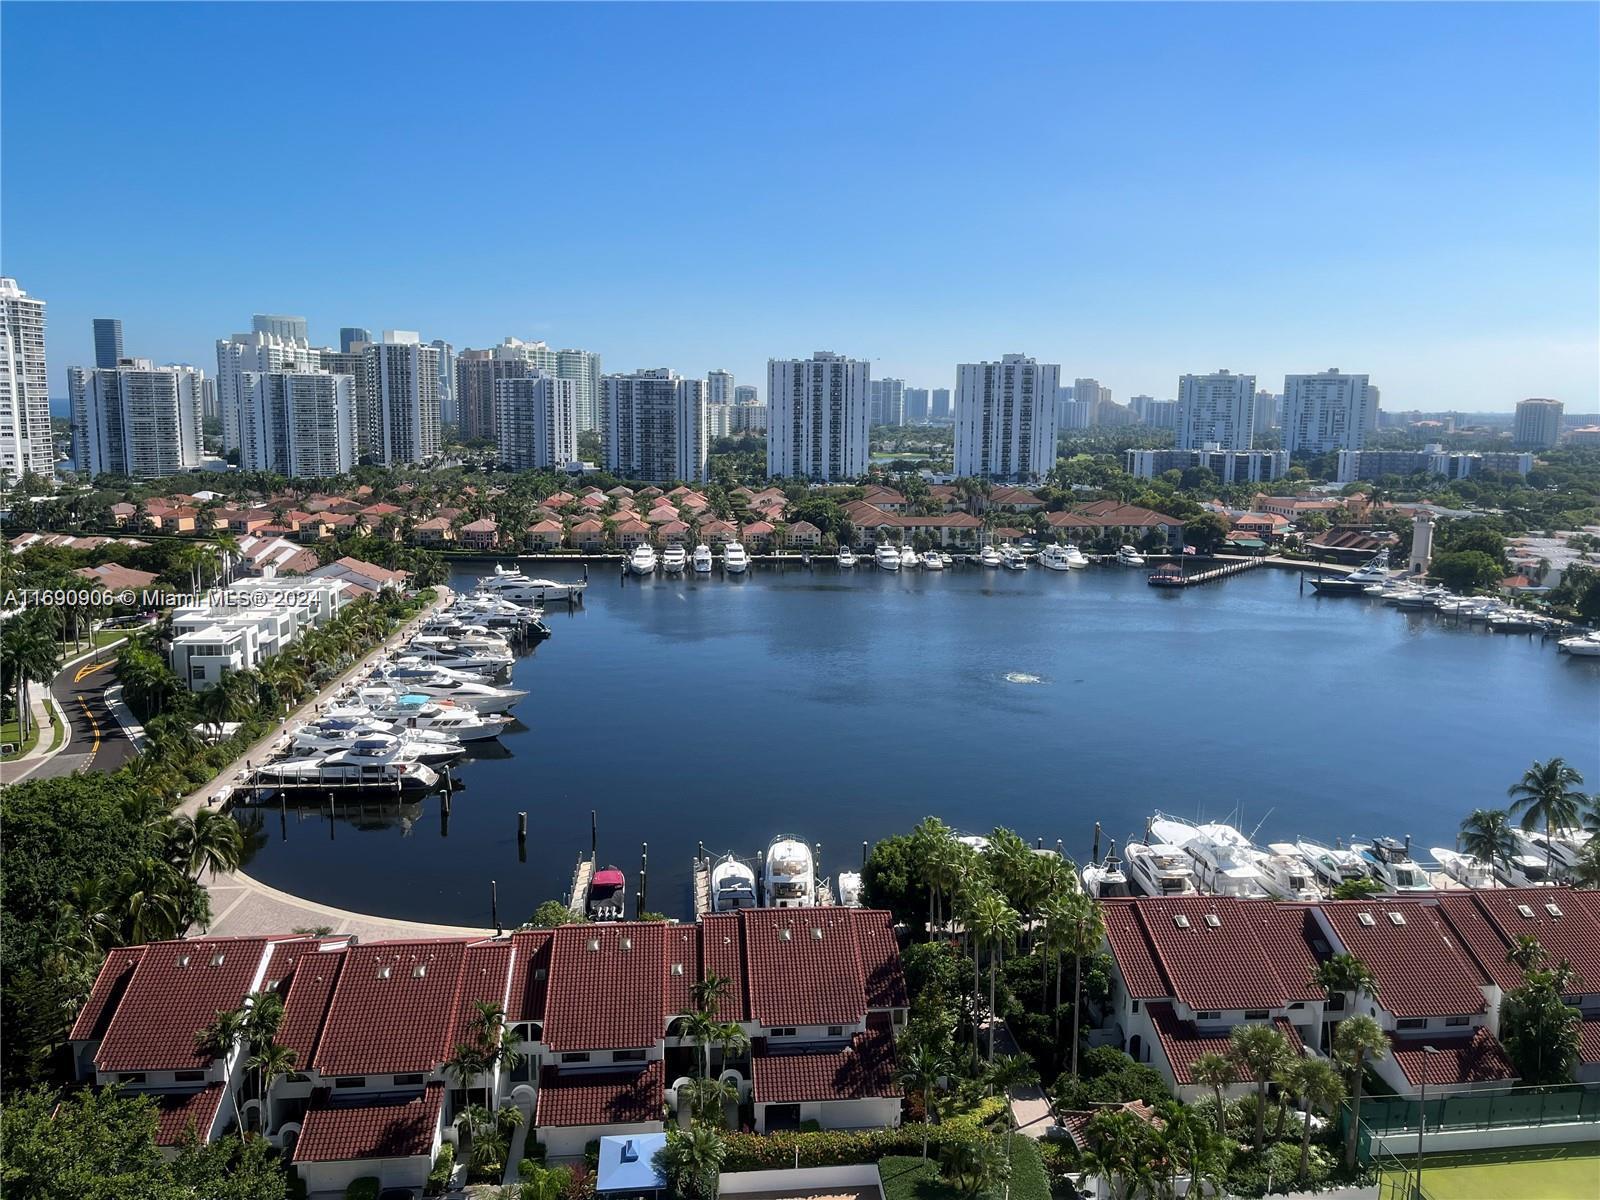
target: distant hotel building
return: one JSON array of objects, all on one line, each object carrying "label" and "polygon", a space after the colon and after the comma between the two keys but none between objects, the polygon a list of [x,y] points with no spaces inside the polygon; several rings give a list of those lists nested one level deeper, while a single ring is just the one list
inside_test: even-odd
[{"label": "distant hotel building", "polygon": [[1235,375],[1225,369],[1211,374],[1181,376],[1179,380],[1177,442],[1178,449],[1198,449],[1212,443],[1225,450],[1248,450],[1253,446],[1253,412],[1256,387],[1254,375]]},{"label": "distant hotel building", "polygon": [[575,382],[540,373],[525,376],[502,378],[494,382],[495,425],[500,462],[515,469],[548,469],[562,467],[577,460],[577,388]]},{"label": "distant hotel building", "polygon": [[909,388],[904,389],[905,419],[906,423],[912,425],[927,425],[930,420],[930,391],[925,388]]},{"label": "distant hotel building", "polygon": [[1056,433],[1055,399],[1059,383],[1060,366],[1043,363],[1021,354],[1005,354],[1000,361],[958,365],[957,374],[954,463],[957,476],[994,479],[1009,482],[1033,482],[1042,479],[1056,464]]},{"label": "distant hotel building", "polygon": [[14,278],[0,276],[0,480],[12,481],[29,471],[47,478],[53,474],[55,458],[50,418],[45,343],[45,302],[22,291]]},{"label": "distant hotel building", "polygon": [[870,363],[819,350],[810,359],[768,360],[768,476],[835,483],[865,475],[868,463]]},{"label": "distant hotel building", "polygon": [[[1345,375],[1334,369],[1315,374],[1285,376],[1283,445],[1290,453],[1305,452],[1319,454],[1340,450],[1358,451],[1363,448],[1366,432],[1376,426],[1377,395],[1365,374]],[[1270,397],[1270,393],[1258,393],[1258,410],[1264,397]],[[1257,432],[1265,428],[1257,421]]]},{"label": "distant hotel building", "polygon": [[1142,450],[1132,449],[1124,451],[1124,469],[1137,478],[1152,479],[1170,470],[1184,470],[1194,467],[1202,467],[1212,471],[1219,483],[1270,482],[1283,478],[1289,467],[1288,452],[1256,450],[1232,451],[1210,446],[1197,450]]},{"label": "distant hotel building", "polygon": [[186,366],[155,367],[149,359],[125,359],[114,369],[70,367],[68,374],[77,470],[86,477],[109,474],[140,478],[159,478],[202,467],[202,371]]},{"label": "distant hotel building", "polygon": [[431,345],[424,345],[416,332],[385,330],[381,342],[367,345],[363,358],[368,395],[378,422],[373,456],[376,462],[386,466],[424,463],[439,455],[441,444],[440,400],[438,395],[440,350]]},{"label": "distant hotel building", "polygon": [[1354,451],[1342,450],[1338,452],[1337,481],[1342,484],[1360,480],[1375,481],[1387,475],[1407,476],[1420,473],[1454,479],[1466,478],[1486,471],[1503,474],[1513,473],[1525,477],[1532,468],[1532,453],[1500,452],[1446,452],[1439,444],[1431,444],[1422,450]]},{"label": "distant hotel building", "polygon": [[607,470],[626,479],[663,483],[675,480],[696,481],[705,479],[709,442],[705,380],[681,378],[667,368],[604,376],[604,445]]},{"label": "distant hotel building", "polygon": [[1530,449],[1549,449],[1556,446],[1560,437],[1564,406],[1562,402],[1552,399],[1530,398],[1518,402],[1515,409],[1513,440],[1515,446]]}]

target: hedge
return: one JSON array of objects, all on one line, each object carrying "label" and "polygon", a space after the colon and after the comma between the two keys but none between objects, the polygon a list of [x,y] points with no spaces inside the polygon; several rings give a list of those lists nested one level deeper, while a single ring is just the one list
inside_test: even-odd
[{"label": "hedge", "polygon": [[[800,1167],[836,1166],[875,1162],[890,1155],[921,1155],[924,1131],[922,1123],[909,1123],[896,1128],[847,1131],[782,1131],[764,1135],[731,1132],[722,1138],[727,1151],[723,1171],[736,1171],[793,1168],[798,1150]],[[927,1126],[930,1157],[942,1146],[971,1143],[989,1135],[969,1125],[946,1124]]]}]

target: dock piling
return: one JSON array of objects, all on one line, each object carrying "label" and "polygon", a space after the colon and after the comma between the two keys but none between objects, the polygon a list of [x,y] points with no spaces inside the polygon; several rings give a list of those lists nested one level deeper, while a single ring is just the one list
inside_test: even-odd
[{"label": "dock piling", "polygon": [[518,829],[517,834],[519,843],[525,844],[527,837],[527,815],[526,811],[519,811],[517,815],[517,825]]},{"label": "dock piling", "polygon": [[491,922],[495,929],[497,936],[502,932],[500,922],[498,917],[497,896],[497,881],[491,879]]},{"label": "dock piling", "polygon": [[1092,861],[1098,863],[1100,859],[1099,846],[1100,848],[1101,826],[1097,820],[1094,827],[1094,837],[1092,855]]}]

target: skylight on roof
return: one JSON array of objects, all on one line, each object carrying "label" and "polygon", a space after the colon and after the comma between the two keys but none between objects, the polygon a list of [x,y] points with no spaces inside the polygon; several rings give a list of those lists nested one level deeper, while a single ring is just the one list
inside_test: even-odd
[{"label": "skylight on roof", "polygon": [[812,939],[820,941],[824,937],[823,930],[820,926],[812,926]]},{"label": "skylight on roof", "polygon": [[1534,914],[1530,906],[1523,904],[1518,904],[1517,909],[1520,915],[1526,919],[1532,919]]},{"label": "skylight on roof", "polygon": [[600,948],[600,939],[597,937],[590,937],[587,942],[587,947],[590,952],[597,952]]},{"label": "skylight on roof", "polygon": [[1179,929],[1188,929],[1190,926],[1189,918],[1183,913],[1173,915],[1173,924]]},{"label": "skylight on roof", "polygon": [[632,947],[632,940],[629,936],[624,936],[619,939],[619,948],[624,951],[629,951]]},{"label": "skylight on roof", "polygon": [[211,967],[217,967],[222,965],[224,961],[225,955],[224,951],[218,950],[211,955],[210,962]]},{"label": "skylight on roof", "polygon": [[379,979],[388,979],[392,977],[392,965],[384,964],[379,967],[377,974]]},{"label": "skylight on roof", "polygon": [[680,962],[676,962],[671,965],[671,974],[675,976],[683,976],[685,972],[684,964]]},{"label": "skylight on roof", "polygon": [[780,940],[789,942],[792,938],[792,931],[789,927],[779,928],[778,935]]},{"label": "skylight on roof", "polygon": [[419,963],[414,966],[412,973],[413,978],[424,978],[426,974],[426,964]]},{"label": "skylight on roof", "polygon": [[1407,923],[1403,914],[1397,911],[1388,911],[1386,914],[1391,924],[1398,926],[1402,926]]},{"label": "skylight on roof", "polygon": [[1558,918],[1563,915],[1562,911],[1555,903],[1547,902],[1544,907],[1549,915],[1553,918]]},{"label": "skylight on roof", "polygon": [[1220,917],[1214,913],[1207,913],[1204,917],[1206,925],[1211,928],[1220,928],[1221,924]]},{"label": "skylight on roof", "polygon": [[1376,922],[1371,912],[1363,911],[1357,914],[1357,918],[1360,924],[1367,927],[1374,927]]}]

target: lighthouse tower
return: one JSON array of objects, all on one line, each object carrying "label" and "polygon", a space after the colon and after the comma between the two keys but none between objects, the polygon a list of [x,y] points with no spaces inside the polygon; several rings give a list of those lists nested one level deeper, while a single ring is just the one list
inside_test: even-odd
[{"label": "lighthouse tower", "polygon": [[1428,570],[1431,562],[1432,543],[1434,530],[1432,514],[1424,510],[1419,512],[1414,516],[1413,527],[1413,538],[1410,557],[1408,564],[1408,573],[1415,575],[1425,574]]}]

